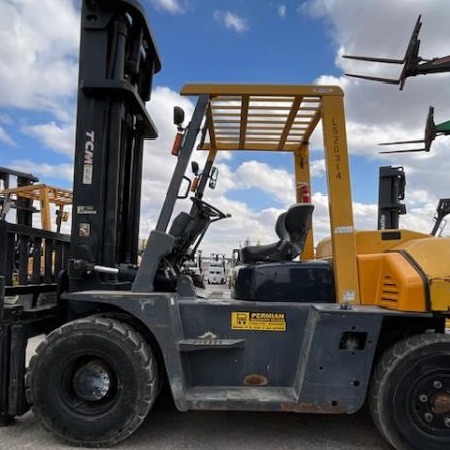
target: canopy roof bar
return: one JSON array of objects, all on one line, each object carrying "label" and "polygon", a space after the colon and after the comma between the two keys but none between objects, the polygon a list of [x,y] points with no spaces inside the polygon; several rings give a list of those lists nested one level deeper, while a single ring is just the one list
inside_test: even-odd
[{"label": "canopy roof bar", "polygon": [[340,87],[328,86],[271,85],[229,85],[187,84],[181,91],[181,95],[196,95],[207,94],[209,98],[209,105],[206,112],[208,128],[208,139],[200,146],[198,150],[240,150],[295,151],[308,142],[312,133],[322,117],[322,104],[323,96],[343,96]]}]

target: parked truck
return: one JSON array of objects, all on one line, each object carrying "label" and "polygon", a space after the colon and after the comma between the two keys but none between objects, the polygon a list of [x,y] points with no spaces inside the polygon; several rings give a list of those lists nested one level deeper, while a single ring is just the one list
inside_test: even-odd
[{"label": "parked truck", "polygon": [[[172,150],[177,160],[155,230],[151,231],[139,267],[137,261],[143,140],[157,138],[157,130],[144,105],[151,97],[151,81],[162,65],[142,7],[134,0],[82,0],[80,64],[74,174],[72,232],[69,240],[25,225],[0,222],[1,315],[0,348],[0,412],[3,425],[31,408],[39,421],[58,438],[73,445],[109,446],[125,439],[137,429],[150,412],[163,383],[167,383],[178,410],[233,410],[336,414],[353,414],[367,404],[379,430],[396,450],[448,450],[450,442],[450,336],[445,334],[445,320],[450,315],[450,240],[404,230],[355,231],[354,227],[342,89],[333,86],[196,84],[185,85],[180,93],[196,99],[195,109],[187,127],[178,108],[174,120],[182,136]],[[217,152],[242,150],[287,152],[293,155],[296,185],[292,206],[280,215],[275,225],[277,238],[272,244],[244,247],[232,299],[219,298],[196,286],[183,269],[212,223],[230,217],[205,199]],[[331,237],[314,246],[312,235],[313,206],[310,202],[309,138],[320,122],[322,126],[329,197]],[[10,256],[17,247],[22,261],[31,241],[38,239],[50,246],[69,245],[57,269],[40,283],[22,272],[19,285],[11,285]],[[175,203],[189,191],[181,188],[198,137],[200,150],[209,151],[207,161],[190,199],[191,206],[172,219]],[[46,336],[26,368],[25,364],[26,340],[43,332]],[[43,308],[41,296],[50,293],[55,301]],[[25,307],[22,301],[26,294],[34,300]]]},{"label": "parked truck", "polygon": [[227,262],[224,254],[216,254],[214,253],[210,255],[208,268],[207,279],[207,284],[220,284],[222,285],[226,283],[227,277]]}]

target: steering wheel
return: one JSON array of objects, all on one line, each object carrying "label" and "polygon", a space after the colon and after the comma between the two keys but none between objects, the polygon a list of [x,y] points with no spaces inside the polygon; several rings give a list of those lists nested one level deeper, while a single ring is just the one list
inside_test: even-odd
[{"label": "steering wheel", "polygon": [[230,214],[226,214],[217,208],[210,204],[196,197],[191,197],[191,199],[201,212],[202,212],[209,218],[218,220],[230,217],[232,216]]}]

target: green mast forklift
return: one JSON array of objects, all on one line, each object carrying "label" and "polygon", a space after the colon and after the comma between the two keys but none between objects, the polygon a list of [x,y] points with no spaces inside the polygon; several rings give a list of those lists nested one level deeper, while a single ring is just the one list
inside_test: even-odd
[{"label": "green mast forklift", "polygon": [[[70,252],[54,283],[56,300],[53,308],[40,309],[41,284],[25,285],[37,299],[31,308],[21,307],[19,290],[12,305],[8,300],[15,292],[8,276],[3,277],[0,404],[3,423],[27,410],[29,404],[45,428],[62,440],[74,445],[107,446],[120,442],[134,432],[150,412],[163,382],[167,382],[178,410],[239,410],[334,414],[355,413],[368,401],[376,426],[397,450],[445,450],[450,444],[450,336],[445,334],[445,318],[450,316],[450,269],[446,264],[450,250],[450,240],[404,230],[358,231],[354,229],[342,90],[334,86],[187,84],[180,93],[197,99],[189,124],[184,128],[182,110],[175,109],[175,123],[182,135],[172,150],[177,161],[155,229],[150,234],[139,268],[137,262],[139,207],[143,139],[154,139],[158,133],[144,106],[150,98],[152,77],[160,68],[159,57],[141,6],[134,0],[83,0],[77,131]],[[214,157],[221,151],[242,150],[292,152],[296,178],[295,203],[282,214],[274,225],[278,238],[273,244],[242,248],[242,267],[238,274],[233,298],[215,298],[196,286],[182,264],[194,255],[200,241],[212,222],[230,217],[205,200],[213,171]],[[310,201],[308,140],[320,123],[323,134],[328,186],[331,236],[314,248],[311,223],[314,208]],[[188,208],[172,218],[176,202],[190,191],[182,186],[198,136],[200,149],[210,153]],[[46,334],[23,377],[26,339],[42,332]],[[3,230],[11,243],[21,234],[4,223]],[[0,260],[5,250],[2,236]]]}]

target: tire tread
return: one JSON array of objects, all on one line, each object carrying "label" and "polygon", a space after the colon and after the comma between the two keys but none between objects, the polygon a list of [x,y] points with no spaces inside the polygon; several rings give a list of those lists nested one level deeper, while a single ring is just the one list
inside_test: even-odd
[{"label": "tire tread", "polygon": [[[151,348],[138,331],[129,324],[112,317],[94,315],[67,323],[52,332],[39,344],[34,355],[31,359],[25,378],[26,388],[26,398],[32,406],[32,411],[39,419],[45,429],[55,435],[65,443],[76,446],[103,447],[114,445],[130,436],[141,424],[152,407],[156,396],[158,382],[157,377],[156,363]],[[113,436],[97,442],[85,442],[61,434],[58,430],[52,429],[51,425],[46,421],[44,415],[38,406],[34,404],[33,386],[33,377],[39,360],[54,342],[64,337],[67,333],[87,331],[94,328],[101,329],[114,335],[133,349],[132,353],[139,362],[140,369],[146,374],[144,395],[140,403],[136,407],[136,412],[132,421],[125,427]]]},{"label": "tire tread", "polygon": [[387,385],[386,381],[398,365],[413,352],[427,346],[437,343],[450,343],[450,335],[429,333],[431,334],[424,334],[414,335],[399,341],[384,353],[378,363],[373,374],[369,389],[368,400],[369,408],[376,427],[391,445],[398,449],[407,450],[415,450],[404,442],[400,442],[397,436],[394,435],[382,412],[382,406],[383,392]]}]

